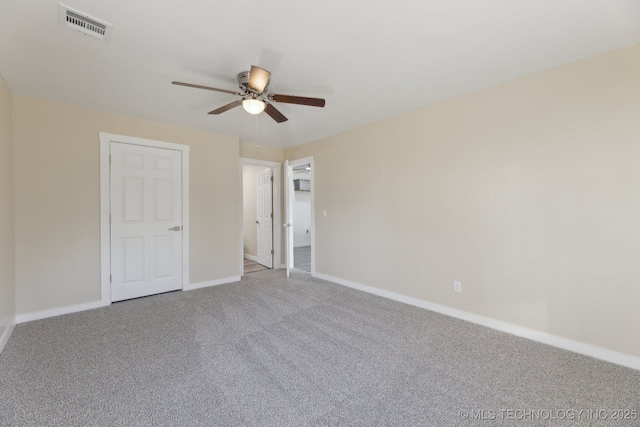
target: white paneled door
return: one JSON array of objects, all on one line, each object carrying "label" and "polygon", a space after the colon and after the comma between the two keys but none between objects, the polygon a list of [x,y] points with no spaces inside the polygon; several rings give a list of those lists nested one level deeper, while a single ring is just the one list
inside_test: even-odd
[{"label": "white paneled door", "polygon": [[111,301],[118,301],[175,290],[182,288],[182,215],[181,151],[130,144],[111,142],[110,187],[111,209]]},{"label": "white paneled door", "polygon": [[257,226],[257,241],[258,251],[257,262],[269,268],[273,268],[273,226],[272,203],[272,171],[270,167],[257,172],[257,218],[256,222]]}]

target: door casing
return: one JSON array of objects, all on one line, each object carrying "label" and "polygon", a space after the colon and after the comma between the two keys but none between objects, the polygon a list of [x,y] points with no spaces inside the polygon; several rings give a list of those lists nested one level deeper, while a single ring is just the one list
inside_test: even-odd
[{"label": "door casing", "polygon": [[110,166],[109,159],[111,142],[115,142],[159,148],[163,148],[177,150],[182,152],[182,223],[183,230],[182,271],[183,290],[189,283],[189,155],[190,147],[186,145],[113,134],[100,132],[99,136],[100,144],[100,230],[101,252],[101,302],[106,305],[111,304],[110,280],[111,272],[110,214],[111,210],[110,184]]}]

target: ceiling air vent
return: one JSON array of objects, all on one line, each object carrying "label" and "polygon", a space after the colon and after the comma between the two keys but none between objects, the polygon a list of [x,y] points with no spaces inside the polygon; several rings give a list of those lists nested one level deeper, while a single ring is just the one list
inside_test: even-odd
[{"label": "ceiling air vent", "polygon": [[59,3],[59,25],[65,27],[75,30],[87,35],[106,41],[110,39],[113,28],[113,26],[90,16],[72,9],[65,5]]}]

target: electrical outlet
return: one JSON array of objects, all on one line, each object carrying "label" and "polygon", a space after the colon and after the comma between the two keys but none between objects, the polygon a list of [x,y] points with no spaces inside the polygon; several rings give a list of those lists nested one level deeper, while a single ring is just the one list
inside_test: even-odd
[{"label": "electrical outlet", "polygon": [[461,282],[457,281],[454,281],[454,292],[462,293],[461,292]]}]

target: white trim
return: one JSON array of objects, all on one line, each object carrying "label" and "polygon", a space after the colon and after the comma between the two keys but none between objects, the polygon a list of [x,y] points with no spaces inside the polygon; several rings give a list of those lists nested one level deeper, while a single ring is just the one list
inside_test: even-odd
[{"label": "white trim", "polygon": [[110,144],[108,139],[103,138],[102,132],[100,135],[100,235],[101,271],[100,275],[101,289],[101,302],[111,302],[110,293],[110,225],[109,219],[110,211],[110,164],[109,160],[110,152]]},{"label": "white trim", "polygon": [[[315,173],[314,157],[310,156],[304,158],[292,160],[288,162],[288,166],[292,171],[294,167],[309,164],[311,169],[310,174],[311,179],[310,186],[310,197],[311,195],[310,207],[311,211],[310,216],[310,227],[309,231],[311,239],[310,245],[311,247],[311,273],[313,276],[316,272],[315,267],[315,180],[316,182]],[[293,203],[293,199],[288,202]],[[285,176],[288,176],[286,172],[285,170]],[[293,258],[290,262],[293,263]]]},{"label": "white trim", "polygon": [[[182,265],[183,277],[182,276],[183,291],[185,285],[190,283],[190,198],[189,194],[190,182],[190,172],[189,168],[190,160],[190,147],[186,145],[180,145],[182,148],[182,163],[181,167],[182,175],[182,225],[183,229],[182,236],[183,241],[182,254]],[[175,146],[179,144],[171,144]]]},{"label": "white trim", "polygon": [[111,302],[95,301],[94,302],[79,304],[70,306],[60,307],[52,309],[18,315],[16,316],[15,321],[18,324],[63,315],[77,312],[84,311],[107,306],[111,304]]},{"label": "white trim", "polygon": [[179,151],[186,152],[190,152],[190,146],[182,144],[161,141],[148,139],[115,134],[100,132],[99,135],[101,141],[105,140],[109,142],[117,142],[121,143],[145,146],[149,146],[157,148],[169,149]]},{"label": "white trim", "polygon": [[276,270],[282,258],[282,243],[280,225],[282,221],[281,207],[282,203],[281,198],[281,189],[282,187],[281,174],[282,163],[239,157],[239,193],[240,191],[239,203],[239,273],[244,276],[244,266],[243,221],[243,165],[252,165],[272,168],[273,180],[272,195],[273,227],[273,249],[274,251],[272,264]]},{"label": "white trim", "polygon": [[110,207],[110,170],[109,157],[111,142],[116,142],[182,151],[182,224],[183,230],[182,234],[183,244],[182,252],[183,290],[189,282],[189,229],[189,158],[190,146],[186,145],[99,132],[100,148],[100,214],[101,280],[101,302],[105,305],[111,304],[110,281],[111,270],[110,253],[110,225],[109,221]]},{"label": "white trim", "polygon": [[470,322],[545,344],[637,370],[640,370],[640,358],[589,344],[569,339],[502,321],[441,305],[372,287],[347,280],[315,272],[312,276],[341,285],[379,296]]},{"label": "white trim", "polygon": [[258,262],[258,257],[253,255],[245,254],[244,253],[244,258],[248,259],[255,262]]},{"label": "white trim", "polygon": [[221,279],[206,281],[202,282],[192,283],[182,289],[186,291],[198,289],[208,287],[221,285],[231,283],[237,282],[241,280],[241,276],[234,276]]},{"label": "white trim", "polygon": [[0,338],[0,352],[1,354],[3,350],[9,339],[12,334],[16,324],[16,317],[14,316],[6,326],[6,327],[3,334]]},{"label": "white trim", "polygon": [[309,242],[306,242],[302,243],[294,244],[294,248],[304,247],[311,246],[311,243]]}]

